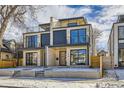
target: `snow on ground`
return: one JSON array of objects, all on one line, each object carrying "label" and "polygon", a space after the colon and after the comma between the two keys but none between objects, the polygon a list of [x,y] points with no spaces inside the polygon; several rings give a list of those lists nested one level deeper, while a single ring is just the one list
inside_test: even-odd
[{"label": "snow on ground", "polygon": [[54,68],[50,70],[55,71],[97,71],[98,73],[99,69],[91,68]]},{"label": "snow on ground", "polygon": [[24,77],[18,78],[2,77],[0,77],[0,87],[3,86],[19,87],[23,87],[28,88],[28,87],[33,88],[123,88],[124,86],[124,81],[116,81],[108,80],[104,81],[104,77],[103,79],[90,79],[74,78],[30,78],[32,77],[28,78]]},{"label": "snow on ground", "polygon": [[46,69],[46,70],[59,71],[97,71],[98,73],[99,69],[95,68],[75,68],[61,67],[50,67],[46,68],[40,67],[30,67],[24,68],[26,67],[22,67],[20,68],[4,68],[0,69],[1,70],[8,70],[9,71],[10,70],[11,71],[24,70],[39,71],[42,71]]},{"label": "snow on ground", "polygon": [[[106,73],[104,77],[100,79],[91,79],[75,78],[37,78],[29,77],[31,78],[27,77],[29,78],[23,77],[14,78],[8,77],[0,77],[0,87],[5,86],[25,87],[26,89],[26,87],[37,88],[94,88],[92,87],[97,88],[95,87],[100,88],[124,88],[124,69],[117,69],[113,70],[106,70],[105,73]],[[76,68],[61,68],[57,69],[59,68],[55,68],[52,70],[61,71],[65,71],[69,70],[68,71],[72,70],[74,71],[78,71],[82,70],[81,71],[85,70],[90,71],[90,69]],[[43,70],[43,68],[32,68],[34,69],[29,68],[28,69],[36,71]],[[14,70],[14,68],[9,68],[9,70]],[[15,68],[17,69],[21,69],[22,71],[22,68]],[[94,69],[95,71],[99,69]],[[53,68],[48,68],[51,69]],[[24,67],[23,69],[25,69]],[[2,70],[1,68],[0,70]]]},{"label": "snow on ground", "polygon": [[19,70],[23,70],[23,68],[0,68],[0,70],[4,70],[13,71]]},{"label": "snow on ground", "polygon": [[115,69],[116,74],[118,79],[120,80],[124,80],[124,69]]},{"label": "snow on ground", "polygon": [[38,79],[34,78],[27,78],[29,79],[25,78],[18,78],[14,79],[10,78],[7,78],[3,79],[5,78],[0,78],[0,86],[8,86],[23,87],[28,88],[26,87],[35,88],[83,88],[87,87],[88,89],[88,87],[93,88],[91,87],[96,87],[96,83],[92,81],[84,79],[79,79],[69,78],[71,79],[67,78],[69,79],[65,78],[36,78]]},{"label": "snow on ground", "polygon": [[19,67],[17,68],[1,68],[0,70],[5,70],[12,71],[25,70],[37,71],[41,71],[45,69],[42,67]]}]

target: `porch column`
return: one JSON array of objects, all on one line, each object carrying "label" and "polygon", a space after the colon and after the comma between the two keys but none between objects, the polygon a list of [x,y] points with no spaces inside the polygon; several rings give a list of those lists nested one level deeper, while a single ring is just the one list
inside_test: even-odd
[{"label": "porch column", "polygon": [[23,66],[26,66],[26,53],[27,52],[23,51]]},{"label": "porch column", "polygon": [[48,50],[48,46],[45,46],[45,60],[46,66],[48,66],[49,58],[48,52],[49,54]]},{"label": "porch column", "polygon": [[70,44],[70,29],[67,29],[66,33],[67,43],[68,44]]},{"label": "porch column", "polygon": [[53,45],[53,17],[51,17],[50,20],[50,45]]},{"label": "porch column", "polygon": [[118,26],[114,26],[115,31],[114,32],[114,67],[118,67],[118,61],[119,63],[118,56]]},{"label": "porch column", "polygon": [[69,66],[70,66],[70,49],[67,48],[66,51],[66,65]]},{"label": "porch column", "polygon": [[36,53],[38,53],[38,59],[37,63],[38,61],[37,66],[41,66],[40,62],[41,64],[41,57],[40,59],[41,54],[40,56],[40,50]]},{"label": "porch column", "polygon": [[38,34],[38,42],[37,40],[38,44],[37,42],[38,45],[36,46],[40,47],[41,45],[41,34]]}]

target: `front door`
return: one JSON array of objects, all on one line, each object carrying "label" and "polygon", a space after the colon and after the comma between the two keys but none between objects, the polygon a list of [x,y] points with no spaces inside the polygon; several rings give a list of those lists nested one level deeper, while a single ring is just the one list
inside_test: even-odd
[{"label": "front door", "polygon": [[59,65],[62,66],[66,66],[66,51],[60,51],[59,54]]}]

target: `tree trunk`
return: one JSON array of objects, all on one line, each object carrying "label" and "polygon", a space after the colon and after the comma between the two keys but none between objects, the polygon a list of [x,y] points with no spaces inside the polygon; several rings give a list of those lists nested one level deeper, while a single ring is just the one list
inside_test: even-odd
[{"label": "tree trunk", "polygon": [[2,42],[4,33],[6,30],[8,23],[8,18],[6,19],[5,20],[1,26],[0,32],[1,30],[0,35],[0,48],[4,46],[3,45]]},{"label": "tree trunk", "polygon": [[2,25],[1,23],[0,34],[0,48],[4,47],[3,46],[2,42],[4,33],[6,30],[9,20],[11,17],[13,13],[14,13],[18,6],[16,6],[18,5],[14,6],[8,14],[3,20]]}]

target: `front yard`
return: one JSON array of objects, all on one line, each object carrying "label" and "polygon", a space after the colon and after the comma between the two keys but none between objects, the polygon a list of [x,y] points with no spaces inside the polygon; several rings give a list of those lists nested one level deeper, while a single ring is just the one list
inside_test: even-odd
[{"label": "front yard", "polygon": [[[13,77],[13,78],[10,76],[1,76],[0,79],[0,87],[16,87],[33,88],[112,88],[117,87],[121,88],[124,87],[124,79],[123,74],[124,76],[124,71],[123,69],[119,70],[121,69],[116,69],[114,70],[108,70],[104,71],[106,72],[105,76],[101,79],[94,79],[78,78],[49,78],[39,77],[41,78],[37,77]],[[35,69],[36,68],[30,70],[32,71],[37,70],[35,71],[43,70],[43,68],[37,68]],[[57,71],[65,70],[66,69],[53,69]],[[15,69],[18,70],[23,69],[21,68],[17,68],[19,69]],[[26,70],[28,70],[31,68],[26,68]],[[14,69],[10,69],[8,70],[13,70]],[[67,67],[66,71],[68,69]],[[76,70],[77,71],[75,68],[74,71]],[[25,69],[24,67],[23,70]],[[9,69],[5,69],[7,70]],[[80,70],[79,68],[78,70]]]},{"label": "front yard", "polygon": [[86,79],[76,78],[78,79],[74,78],[25,78],[27,77],[18,78],[2,77],[0,77],[0,87],[19,87],[23,88],[21,87],[28,88],[106,88],[106,87],[108,88],[113,87],[111,88],[116,87],[124,87],[124,80],[122,81],[118,81],[105,78],[101,79]]}]

